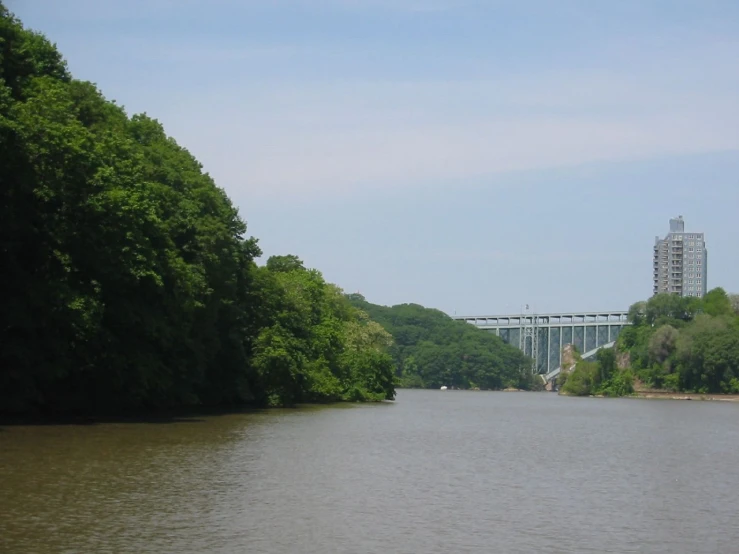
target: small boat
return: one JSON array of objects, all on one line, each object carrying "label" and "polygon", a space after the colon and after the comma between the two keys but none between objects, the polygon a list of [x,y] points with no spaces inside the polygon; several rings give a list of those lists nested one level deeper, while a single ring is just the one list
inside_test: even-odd
[{"label": "small boat", "polygon": [[447,386],[442,386],[441,385],[440,390],[444,391],[442,390],[447,390]]}]

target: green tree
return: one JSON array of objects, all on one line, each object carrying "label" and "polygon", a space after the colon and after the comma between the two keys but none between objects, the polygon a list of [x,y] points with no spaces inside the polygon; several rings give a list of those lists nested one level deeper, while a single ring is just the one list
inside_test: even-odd
[{"label": "green tree", "polygon": [[585,361],[577,357],[575,367],[571,372],[567,372],[560,382],[560,392],[565,395],[578,396],[600,395],[607,396],[624,396],[633,393],[633,377],[629,370],[620,370],[617,366],[616,352],[611,348],[598,350],[595,361]]},{"label": "green tree", "polygon": [[650,325],[660,321],[664,323],[692,320],[701,307],[701,303],[699,299],[694,297],[683,297],[678,295],[666,293],[661,293],[652,297],[647,301],[645,311],[645,321]]},{"label": "green tree", "polygon": [[599,382],[600,370],[596,362],[584,361],[579,361],[572,372],[567,376],[566,380],[559,390],[563,393],[574,396],[586,396],[594,394]]},{"label": "green tree", "polygon": [[531,361],[516,348],[506,344],[494,334],[477,329],[466,323],[454,320],[442,312],[413,304],[404,304],[391,307],[380,306],[369,303],[359,293],[346,296],[353,305],[366,312],[393,336],[394,344],[389,350],[398,369],[397,377],[403,386],[434,388],[445,386],[464,388],[501,389],[509,387],[522,388],[536,388],[541,386],[530,373]]},{"label": "green tree", "polygon": [[370,320],[366,313],[353,307],[338,288],[325,282],[319,272],[305,269],[295,255],[269,258],[290,263],[270,263],[259,269],[268,283],[269,301],[262,307],[270,313],[269,323],[261,329],[256,339],[254,363],[264,389],[265,402],[278,405],[306,402],[349,400],[381,400],[394,398],[394,364],[386,349],[392,344],[392,338],[380,325]]},{"label": "green tree", "polygon": [[695,324],[682,333],[677,344],[678,367],[680,378],[679,384],[682,390],[698,392],[724,392],[731,387],[732,379],[739,378],[739,331],[730,318],[704,315],[696,319]]},{"label": "green tree", "polygon": [[659,364],[663,363],[674,353],[679,335],[679,332],[673,327],[669,325],[664,325],[656,330],[652,335],[649,344],[649,354],[651,360]]},{"label": "green tree", "polygon": [[708,292],[703,299],[693,298],[681,298],[675,295],[657,295],[647,302],[644,310],[645,317],[622,331],[617,342],[618,350],[627,354],[631,368],[640,379],[652,386],[684,391],[713,393],[734,391],[738,382],[739,350],[736,346],[739,339],[739,321],[733,308],[731,297],[720,287]]},{"label": "green tree", "polygon": [[739,316],[739,294],[730,294],[729,296],[729,300],[733,311],[735,315]]},{"label": "green tree", "polygon": [[599,368],[600,381],[604,382],[610,379],[615,374],[617,370],[616,355],[613,349],[609,348],[604,348],[599,350],[596,357]]},{"label": "green tree", "polygon": [[271,256],[267,261],[266,267],[271,271],[276,272],[289,272],[291,271],[305,269],[302,261],[296,255],[285,255],[283,256]]},{"label": "green tree", "polygon": [[733,315],[734,312],[729,295],[725,291],[725,290],[719,287],[707,292],[703,299],[703,310],[707,315],[718,316]]},{"label": "green tree", "polygon": [[627,318],[630,323],[637,326],[642,324],[646,316],[647,302],[643,301],[639,301],[631,305],[629,309]]},{"label": "green tree", "polygon": [[82,413],[252,402],[348,399],[376,400],[394,397],[393,362],[387,351],[387,334],[352,307],[342,293],[292,255],[269,258],[265,269],[253,262],[261,253],[255,239],[246,236],[246,225],[226,195],[202,169],[201,163],[166,134],[160,123],[144,114],[128,116],[122,108],[106,100],[93,84],[73,79],[57,49],[41,35],[27,30],[0,4],[0,197],[0,259],[4,285],[0,290],[0,412]]}]

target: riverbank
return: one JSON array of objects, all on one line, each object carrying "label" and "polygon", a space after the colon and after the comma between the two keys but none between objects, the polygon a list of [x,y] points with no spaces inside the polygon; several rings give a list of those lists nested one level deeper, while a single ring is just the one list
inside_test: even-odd
[{"label": "riverbank", "polygon": [[[622,398],[637,398],[654,399],[677,400],[714,401],[727,402],[739,402],[739,394],[705,393],[706,394],[696,393],[675,392],[662,389],[654,389],[642,388],[638,382],[634,386],[634,392],[630,394],[622,396]],[[577,397],[577,395],[569,394],[560,390],[558,393],[560,396]],[[589,395],[592,398],[608,398],[608,396],[601,394]]]},{"label": "riverbank", "polygon": [[[739,402],[739,395],[735,394],[709,394],[687,393],[674,392],[662,390],[652,390],[650,391],[636,391],[632,394],[626,395],[620,398],[638,398],[653,399],[676,400],[716,401],[719,402]],[[599,394],[597,395],[590,395],[591,398],[608,398],[607,396]],[[559,392],[558,394],[562,396],[577,397],[575,395]]]},{"label": "riverbank", "polygon": [[680,400],[718,401],[727,402],[739,402],[739,395],[735,394],[708,394],[686,393],[674,392],[663,390],[642,390],[635,391],[632,397],[640,398],[657,399]]},{"label": "riverbank", "polygon": [[654,399],[685,400],[739,402],[739,394],[707,393],[703,394],[699,393],[675,392],[664,389],[657,389],[651,388],[639,379],[634,379],[634,392],[632,397]]}]

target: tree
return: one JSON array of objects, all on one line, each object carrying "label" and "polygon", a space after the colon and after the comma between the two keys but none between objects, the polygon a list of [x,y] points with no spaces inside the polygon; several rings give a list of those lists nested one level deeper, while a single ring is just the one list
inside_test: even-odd
[{"label": "tree", "polygon": [[564,372],[559,381],[561,393],[574,396],[601,395],[606,396],[623,396],[633,392],[633,378],[629,370],[621,370],[617,367],[615,350],[610,348],[599,350],[596,356],[596,361],[585,361],[576,356],[576,363],[572,371]]},{"label": "tree", "polygon": [[643,320],[633,319],[636,323],[624,329],[617,340],[617,348],[628,354],[631,368],[641,380],[655,387],[664,387],[672,390],[714,393],[739,391],[739,319],[732,303],[734,299],[721,288],[714,288],[702,298],[681,298],[676,295],[656,295],[646,303]]},{"label": "tree", "polygon": [[734,313],[734,314],[739,316],[739,294],[730,294],[729,296],[729,300]]},{"label": "tree", "polygon": [[647,302],[643,301],[639,301],[631,305],[629,309],[627,318],[629,322],[633,324],[638,326],[642,323],[644,319],[646,314]]},{"label": "tree", "polygon": [[287,272],[305,269],[302,261],[296,255],[286,255],[282,256],[271,256],[267,261],[266,265],[269,270],[275,272]]},{"label": "tree", "polygon": [[729,296],[723,288],[718,287],[707,292],[703,299],[703,311],[707,314],[714,316],[734,315],[734,310]]},{"label": "tree", "polygon": [[602,382],[607,381],[617,371],[616,354],[612,348],[605,348],[598,351],[596,358],[600,369],[600,378]]},{"label": "tree", "polygon": [[349,400],[384,400],[394,398],[394,363],[387,351],[393,339],[380,325],[370,320],[366,313],[353,307],[339,288],[325,282],[320,272],[303,268],[295,256],[279,256],[270,259],[288,263],[273,263],[257,270],[262,275],[269,293],[263,308],[269,312],[268,323],[260,330],[255,343],[254,363],[263,387],[264,402],[279,405],[307,402]]},{"label": "tree", "polygon": [[712,317],[707,314],[696,318],[695,324],[682,333],[677,344],[677,354],[679,363],[680,385],[682,389],[698,392],[724,392],[732,387],[732,380],[739,378],[739,329],[726,317]]},{"label": "tree", "polygon": [[250,402],[317,400],[381,400],[394,396],[393,368],[385,333],[350,305],[341,292],[294,256],[275,256],[262,269],[253,261],[261,255],[256,239],[246,236],[246,225],[225,193],[203,171],[200,163],[167,134],[160,123],[144,114],[128,116],[122,108],[106,100],[94,85],[73,79],[57,49],[42,36],[27,30],[0,4],[0,258],[4,286],[0,290],[0,412],[82,413]]},{"label": "tree", "polygon": [[567,376],[566,380],[559,390],[563,393],[574,396],[587,396],[594,393],[600,380],[600,369],[596,362],[584,361],[579,361],[572,372]]},{"label": "tree", "polygon": [[438,388],[443,385],[465,388],[500,389],[509,387],[522,388],[535,388],[536,382],[530,371],[531,361],[516,348],[505,343],[494,334],[477,329],[466,323],[454,320],[438,310],[428,309],[416,304],[404,304],[391,307],[380,306],[367,302],[361,295],[355,294],[347,297],[353,305],[367,313],[393,336],[394,343],[389,350],[398,369],[397,376],[403,386]]},{"label": "tree", "polygon": [[700,299],[693,297],[683,297],[678,295],[666,293],[661,293],[652,297],[647,301],[645,309],[645,319],[648,324],[653,324],[659,320],[663,322],[676,321],[690,321],[700,311],[701,305]]},{"label": "tree", "polygon": [[649,353],[651,360],[659,364],[663,363],[674,353],[679,335],[678,330],[669,325],[664,325],[656,330],[649,341]]}]

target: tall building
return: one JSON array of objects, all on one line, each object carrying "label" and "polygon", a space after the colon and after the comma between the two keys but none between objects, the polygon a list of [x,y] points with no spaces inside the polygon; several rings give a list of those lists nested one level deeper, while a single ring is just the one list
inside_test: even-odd
[{"label": "tall building", "polygon": [[686,233],[684,229],[685,224],[682,215],[670,220],[670,230],[664,239],[655,238],[653,261],[653,294],[670,293],[685,296],[692,296],[701,297],[707,293],[707,251],[703,233]]}]

